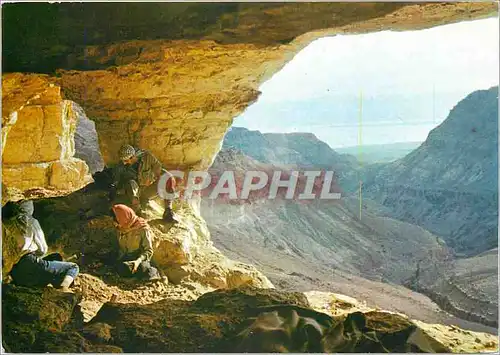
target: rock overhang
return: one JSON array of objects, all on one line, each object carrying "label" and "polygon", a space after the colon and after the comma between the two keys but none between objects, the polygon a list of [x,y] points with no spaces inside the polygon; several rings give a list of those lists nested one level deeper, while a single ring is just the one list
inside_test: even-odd
[{"label": "rock overhang", "polygon": [[[236,117],[258,98],[260,85],[278,71],[303,48],[317,38],[342,34],[354,34],[390,30],[411,30],[497,15],[498,9],[496,2],[480,2],[448,3],[165,3],[125,3],[118,6],[112,3],[4,4],[4,70],[27,71],[51,73],[50,79],[62,89],[64,98],[77,102],[95,122],[103,158],[108,165],[116,163],[118,148],[126,142],[152,151],[167,168],[206,170],[212,163],[221,146],[224,135]],[[25,24],[32,24],[21,31],[15,31]]]}]

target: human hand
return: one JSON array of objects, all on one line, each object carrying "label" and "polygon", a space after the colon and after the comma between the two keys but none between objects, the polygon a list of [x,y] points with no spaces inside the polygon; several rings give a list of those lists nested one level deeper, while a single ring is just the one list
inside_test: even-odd
[{"label": "human hand", "polygon": [[134,261],[133,260],[133,264],[132,273],[136,273],[141,262],[141,261],[142,260],[138,259]]},{"label": "human hand", "polygon": [[140,186],[143,187],[147,187],[151,185],[151,180],[149,179],[142,179],[139,183]]}]

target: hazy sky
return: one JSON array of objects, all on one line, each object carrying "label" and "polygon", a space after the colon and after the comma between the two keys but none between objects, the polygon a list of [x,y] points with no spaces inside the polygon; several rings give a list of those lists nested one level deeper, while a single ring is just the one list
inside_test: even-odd
[{"label": "hazy sky", "polygon": [[453,106],[472,91],[498,85],[499,71],[499,23],[497,18],[448,25],[414,32],[382,32],[363,35],[339,36],[318,39],[303,50],[279,72],[261,86],[262,93],[259,100],[234,121],[234,125],[264,132],[311,132],[332,147],[351,146],[358,145],[360,107],[362,107],[362,144],[380,144],[405,141],[424,141],[429,131],[444,120]]}]

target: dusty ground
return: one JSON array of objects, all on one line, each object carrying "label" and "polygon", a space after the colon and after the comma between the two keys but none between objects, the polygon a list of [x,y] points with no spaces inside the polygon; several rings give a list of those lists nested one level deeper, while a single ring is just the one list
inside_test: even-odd
[{"label": "dusty ground", "polygon": [[110,276],[106,278],[107,283],[93,274],[81,273],[75,282],[74,291],[82,293],[83,298],[81,306],[85,321],[89,321],[99,310],[103,304],[113,299],[117,303],[126,303],[149,304],[165,299],[191,301],[196,299],[201,295],[214,289],[192,282],[186,282],[180,285],[174,285],[164,281],[146,284],[141,284],[131,280],[119,280],[119,278]]}]

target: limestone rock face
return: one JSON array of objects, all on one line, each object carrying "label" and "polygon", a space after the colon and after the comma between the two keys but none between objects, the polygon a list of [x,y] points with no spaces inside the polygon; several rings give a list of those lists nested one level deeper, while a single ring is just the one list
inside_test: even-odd
[{"label": "limestone rock face", "polygon": [[189,265],[175,266],[165,270],[168,276],[174,283],[179,282],[185,277],[197,282],[219,289],[231,289],[246,286],[250,286],[262,288],[274,288],[273,284],[259,271],[254,266],[240,262],[230,260],[217,249],[211,245],[204,248],[202,252]]},{"label": "limestone rock face", "polygon": [[[259,93],[257,89],[262,75],[270,75],[283,54],[278,49],[260,48],[254,45],[232,45],[222,46],[210,41],[197,42],[173,41],[136,41],[104,48],[110,56],[119,56],[131,49],[140,53],[136,58],[120,66],[96,71],[63,71],[60,82],[67,97],[83,106],[89,117],[95,121],[103,157],[106,163],[116,162],[118,149],[123,143],[130,143],[150,150],[168,167],[190,167],[207,169],[220,147],[222,138],[233,119],[238,115],[252,102],[256,100]],[[98,57],[103,50],[97,47],[88,49],[90,60],[109,62],[109,57]]]},{"label": "limestone rock face", "polygon": [[7,196],[2,196],[3,200],[16,199],[9,191],[18,191],[18,196],[31,197],[30,190],[48,190],[46,195],[60,195],[75,191],[91,181],[87,165],[83,161],[73,157],[75,152],[74,135],[77,122],[73,102],[62,98],[59,86],[52,83],[48,77],[40,75],[16,74],[5,74],[2,79],[3,88],[2,113],[2,157],[3,161],[2,170],[2,180],[7,189]]},{"label": "limestone rock face", "polygon": [[[392,15],[388,24],[395,28],[414,29],[464,19],[479,18],[496,12],[498,8],[494,2],[452,3],[314,3],[124,3],[119,6],[110,3],[40,4],[7,4],[4,9],[4,29],[10,34],[4,38],[4,71],[52,72],[58,68],[90,69],[97,67],[95,63],[79,55],[75,49],[90,44],[101,45],[137,39],[152,40],[161,38],[170,40],[189,39],[210,39],[222,44],[241,43],[253,43],[267,45],[290,43],[293,39],[307,32],[350,25],[361,29],[366,22],[377,21],[387,15]],[[125,63],[136,56],[137,52],[131,49],[118,59],[116,65]],[[33,24],[17,31],[20,24]]]}]

